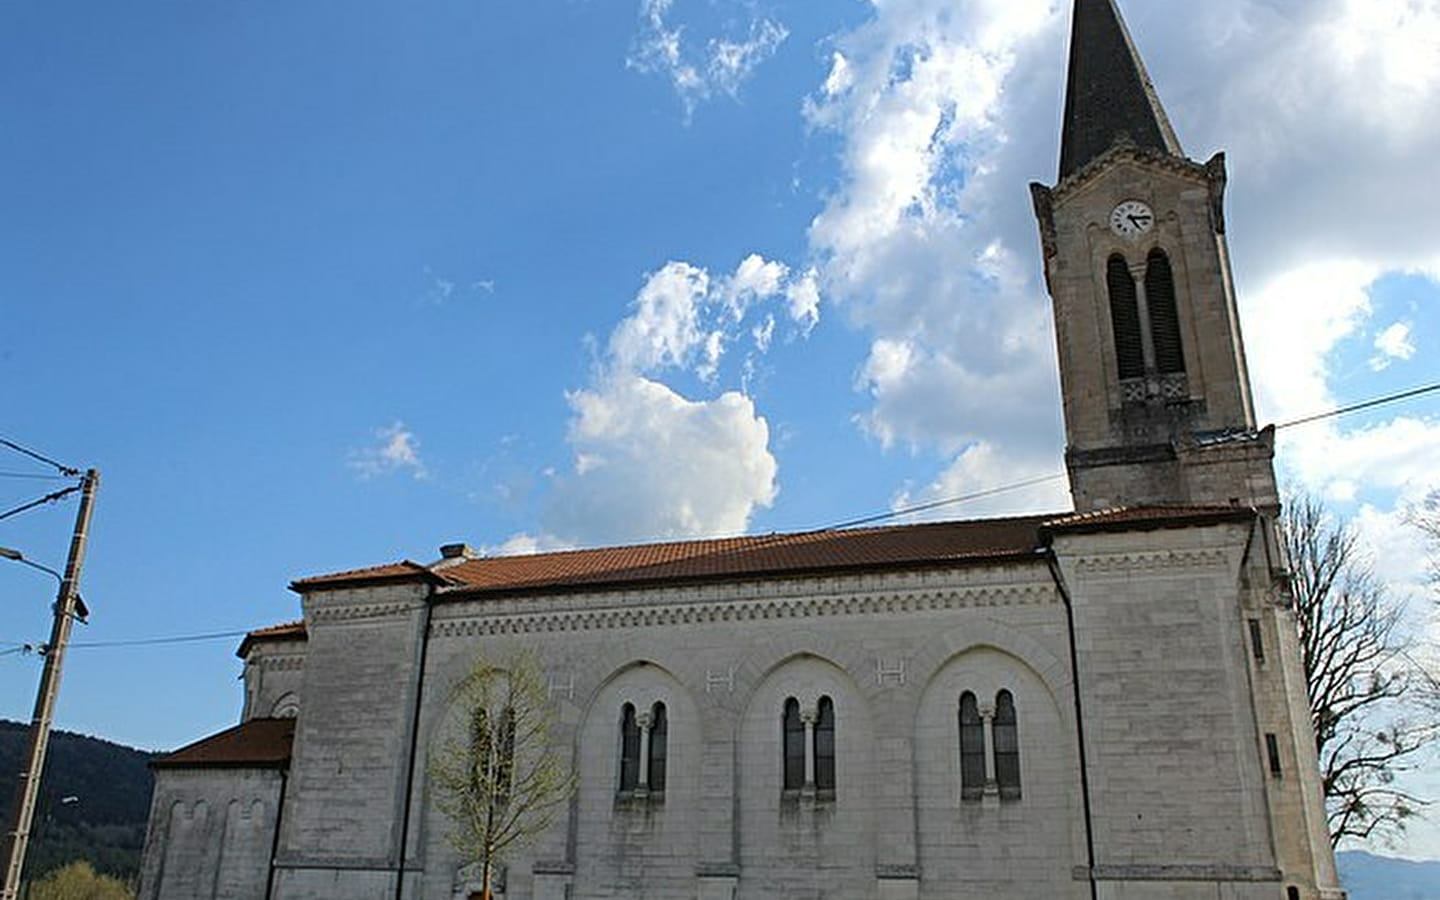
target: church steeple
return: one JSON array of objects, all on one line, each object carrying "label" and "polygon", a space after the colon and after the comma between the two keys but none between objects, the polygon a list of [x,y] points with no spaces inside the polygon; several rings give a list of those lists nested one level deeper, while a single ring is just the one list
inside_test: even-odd
[{"label": "church steeple", "polygon": [[1076,0],[1074,5],[1059,176],[1063,180],[1109,149],[1116,140],[1125,137],[1139,146],[1183,158],[1183,152],[1113,0]]},{"label": "church steeple", "polygon": [[1202,164],[1184,156],[1113,0],[1075,0],[1058,184],[1031,186],[1045,257],[1046,283],[1053,300],[1072,492],[1079,511],[1122,505],[1242,503],[1268,509],[1276,504],[1269,432],[1257,431],[1226,246],[1223,202],[1227,176],[1222,153]]}]

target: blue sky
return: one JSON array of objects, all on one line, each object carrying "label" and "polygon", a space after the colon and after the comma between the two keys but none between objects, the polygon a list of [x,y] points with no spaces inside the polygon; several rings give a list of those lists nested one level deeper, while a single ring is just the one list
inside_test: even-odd
[{"label": "blue sky", "polygon": [[[237,631],[297,617],[288,581],[308,574],[407,557],[427,562],[450,540],[500,550],[807,528],[1062,471],[1052,332],[1025,183],[1054,180],[1068,4],[1043,0],[833,0],[618,0],[236,3],[141,2],[10,2],[0,8],[0,373],[7,392],[0,434],[103,474],[83,591],[95,613],[69,658],[57,724],[137,746],[171,748],[233,723],[240,703],[235,639],[111,648],[87,643]],[[1440,197],[1432,178],[1440,137],[1440,0],[1219,0],[1203,5],[1122,3],[1187,153],[1230,152],[1229,233],[1253,377],[1264,419],[1284,420],[1438,378],[1433,349],[1440,334]],[[1440,482],[1440,401],[1431,398],[1283,433],[1281,470],[1361,522],[1384,575],[1413,596],[1423,552],[1398,513]],[[50,584],[30,569],[0,565],[7,615],[0,651],[45,638]],[[59,568],[74,501],[0,521],[0,543]],[[0,716],[27,720],[40,663],[16,652],[0,656]],[[1064,483],[1055,480],[951,509],[962,516],[1065,507]],[[43,468],[19,456],[0,461],[0,508],[51,490]],[[1403,851],[1440,857],[1440,833],[1423,828]],[[1416,633],[1436,634],[1417,606]]]}]

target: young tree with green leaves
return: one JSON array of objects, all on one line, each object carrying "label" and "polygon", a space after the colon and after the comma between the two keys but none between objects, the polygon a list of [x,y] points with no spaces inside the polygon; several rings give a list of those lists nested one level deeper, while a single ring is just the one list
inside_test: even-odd
[{"label": "young tree with green leaves", "polygon": [[51,872],[31,885],[28,894],[28,900],[133,900],[134,892],[120,880],[96,872],[88,861],[76,861]]},{"label": "young tree with green leaves", "polygon": [[455,689],[449,720],[442,725],[441,739],[428,767],[438,807],[451,821],[450,841],[468,860],[478,864],[482,873],[481,897],[489,900],[496,865],[511,851],[529,842],[549,827],[576,787],[565,753],[553,743],[555,713],[541,669],[533,654],[519,649],[497,659],[479,658]]}]

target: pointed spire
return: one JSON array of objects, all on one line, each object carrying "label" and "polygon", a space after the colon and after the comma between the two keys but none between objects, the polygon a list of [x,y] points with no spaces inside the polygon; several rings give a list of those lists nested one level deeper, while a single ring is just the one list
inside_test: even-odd
[{"label": "pointed spire", "polygon": [[1138,145],[1178,156],[1184,155],[1116,6],[1114,0],[1075,0],[1074,8],[1059,173],[1062,180],[1107,150],[1122,135]]}]

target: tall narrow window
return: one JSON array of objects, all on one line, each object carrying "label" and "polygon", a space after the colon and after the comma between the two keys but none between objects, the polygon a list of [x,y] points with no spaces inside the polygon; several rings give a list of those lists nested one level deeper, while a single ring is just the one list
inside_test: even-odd
[{"label": "tall narrow window", "polygon": [[1161,373],[1178,374],[1186,372],[1180,332],[1180,324],[1177,310],[1173,275],[1169,259],[1163,250],[1156,248],[1148,254],[1145,278],[1146,301],[1155,356],[1156,369]]},{"label": "tall narrow window", "polygon": [[481,796],[488,791],[487,785],[490,777],[490,767],[492,763],[493,736],[491,732],[488,711],[483,708],[477,708],[471,718],[470,744],[471,748],[471,770],[470,777],[472,786]]},{"label": "tall narrow window", "polygon": [[640,755],[640,732],[636,718],[635,706],[627,702],[622,708],[621,725],[621,744],[619,790],[624,791],[631,791],[638,787]]},{"label": "tall narrow window", "polygon": [[1021,797],[1021,780],[1016,710],[1013,697],[1008,690],[1001,690],[997,696],[993,722],[994,764],[999,793],[1002,800],[1015,800]]},{"label": "tall narrow window", "polygon": [[666,765],[667,759],[668,725],[665,704],[657,702],[652,709],[650,732],[648,764],[648,787],[651,792],[663,792],[666,784]]},{"label": "tall narrow window", "polygon": [[963,800],[978,800],[983,796],[985,780],[985,744],[984,726],[975,695],[968,691],[960,696],[959,721],[961,783],[961,795]]},{"label": "tall narrow window", "polygon": [[1259,619],[1251,618],[1248,621],[1249,632],[1253,656],[1257,662],[1263,663],[1265,659],[1264,646]]},{"label": "tall narrow window", "polygon": [[798,790],[804,786],[805,778],[805,728],[800,716],[798,700],[790,698],[785,701],[782,724],[783,738],[783,789],[788,790]]},{"label": "tall narrow window", "polygon": [[835,752],[835,716],[833,703],[827,695],[819,700],[814,733],[814,779],[816,790],[834,792],[836,785]]},{"label": "tall narrow window", "polygon": [[1107,270],[1107,280],[1119,378],[1124,379],[1141,378],[1145,373],[1145,363],[1136,285],[1125,259],[1117,253],[1109,258]]},{"label": "tall narrow window", "polygon": [[510,797],[513,778],[516,731],[516,722],[513,708],[508,706],[501,711],[495,742],[496,746],[495,765],[495,794],[498,806],[503,807],[507,805]]},{"label": "tall narrow window", "polygon": [[1274,733],[1266,733],[1264,736],[1266,747],[1270,772],[1272,776],[1279,777],[1282,775],[1282,769],[1281,760],[1277,737]]}]

